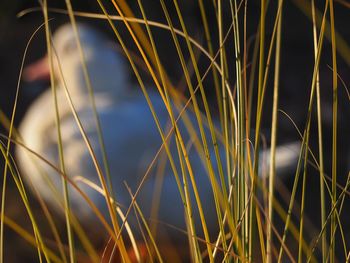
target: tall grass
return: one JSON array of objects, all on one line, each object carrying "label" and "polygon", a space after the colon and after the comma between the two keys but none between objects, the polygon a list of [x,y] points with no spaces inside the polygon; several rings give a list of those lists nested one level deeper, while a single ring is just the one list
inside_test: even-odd
[{"label": "tall grass", "polygon": [[[310,37],[313,41],[314,63],[308,94],[309,101],[305,111],[305,127],[298,127],[280,106],[281,90],[289,88],[281,79],[284,53],[283,45],[288,29],[283,26],[285,1],[272,2],[261,0],[259,5],[250,1],[197,1],[196,6],[199,10],[201,25],[197,30],[203,32],[205,41],[190,35],[193,31],[184,13],[184,2],[159,0],[160,15],[159,22],[149,19],[149,3],[139,0],[132,7],[124,0],[111,0],[111,7],[98,0],[96,14],[75,11],[70,0],[66,0],[66,10],[51,8],[45,0],[40,7],[23,11],[19,17],[29,12],[43,12],[48,55],[50,62],[52,96],[56,110],[56,127],[58,136],[59,168],[22,144],[14,126],[21,77],[20,73],[13,111],[9,118],[1,113],[1,122],[9,133],[1,135],[0,149],[5,162],[1,206],[0,262],[4,261],[4,251],[10,251],[3,234],[10,228],[37,250],[37,262],[77,262],[83,254],[94,263],[118,253],[122,262],[133,262],[133,252],[137,262],[170,262],[174,259],[197,262],[336,262],[350,259],[347,236],[348,230],[343,222],[342,212],[350,182],[350,173],[339,174],[339,164],[338,119],[339,89],[338,54],[349,66],[350,50],[346,42],[336,30],[335,2],[326,0],[324,5],[295,0],[294,4],[309,17]],[[113,34],[115,44],[119,45],[129,64],[153,116],[162,144],[134,193],[126,184],[131,200],[129,207],[121,209],[111,184],[113,175],[109,168],[102,130],[94,99],[94,93],[75,21],[81,17],[103,21]],[[65,83],[63,87],[70,108],[95,167],[100,186],[81,178],[70,179],[66,173],[54,75],[53,59],[56,51],[52,45],[51,14],[66,14],[75,31],[82,67],[104,161],[100,164],[82,124]],[[137,197],[156,163],[163,158],[164,163],[169,162],[183,204],[186,229],[176,229],[187,239],[184,246],[179,247],[170,243],[164,248],[164,241],[159,237],[157,224],[148,219],[138,204]],[[46,162],[61,175],[64,192],[63,199],[57,194],[65,219],[66,235],[57,227],[59,219],[55,218],[38,191],[34,192],[45,216],[44,220],[33,213],[32,204],[37,201],[31,198],[11,155],[12,145],[25,148],[38,161]],[[279,121],[286,116],[302,144],[297,165],[290,173],[291,188],[283,186],[276,170],[276,148],[280,139]],[[102,254],[89,236],[92,227],[86,228],[70,206],[69,186],[75,188],[93,209],[106,232],[106,252]],[[332,125],[328,128],[323,122],[323,89],[330,88],[323,85],[320,70],[326,40],[331,44],[332,97]],[[214,225],[205,215],[206,207],[189,153],[191,146],[197,150],[207,171],[215,208]],[[30,232],[6,215],[6,194],[8,174],[12,176],[26,209],[23,216],[29,217],[32,228]],[[105,218],[93,202],[76,184],[79,179],[105,196],[110,218]],[[185,82],[186,92],[179,91],[161,50],[173,47],[174,61],[178,64]],[[150,98],[147,80],[151,80],[169,115],[169,130],[163,127]],[[309,184],[309,177],[314,176],[312,166],[318,171],[320,196],[316,198],[320,214],[306,214],[306,204],[315,186]],[[269,145],[270,151],[267,183],[259,174],[264,169],[258,153],[264,148],[262,127],[268,126]],[[126,222],[131,212],[136,215],[142,238],[135,241],[134,230]],[[332,135],[331,154],[324,148],[325,135],[329,129]],[[257,7],[261,10],[256,26],[250,19],[250,10]],[[156,34],[161,30],[167,33],[172,45],[159,41]],[[45,233],[40,222],[45,221],[52,233]],[[272,106],[266,105],[269,92],[273,93]],[[159,192],[155,197],[153,212],[157,210],[159,198]],[[172,151],[169,140],[174,136],[176,150]],[[191,142],[187,143],[184,137],[186,133],[191,134]],[[254,34],[247,29],[252,23],[255,27]],[[316,146],[309,143],[314,137],[317,142]],[[312,125],[316,126],[317,133],[312,133]],[[53,234],[53,241],[45,238]],[[326,167],[332,167],[329,176]],[[312,121],[313,117],[317,119],[317,126]],[[179,125],[180,120],[185,123],[185,127]],[[125,227],[129,235],[122,234]],[[199,221],[193,217],[198,212]],[[302,107],[295,102],[295,107]],[[218,229],[211,229],[216,224]]]}]

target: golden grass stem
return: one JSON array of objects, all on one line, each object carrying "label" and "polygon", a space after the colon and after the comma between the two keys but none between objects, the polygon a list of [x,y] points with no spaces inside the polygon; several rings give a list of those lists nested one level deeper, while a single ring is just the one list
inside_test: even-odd
[{"label": "golden grass stem", "polygon": [[[273,106],[272,112],[271,145],[269,180],[268,205],[268,218],[267,223],[266,246],[266,263],[272,263],[272,253],[273,241],[272,230],[274,209],[273,202],[274,197],[275,181],[276,170],[275,165],[276,165],[275,160],[277,136],[277,128],[278,124],[277,113],[278,108],[279,88],[280,62],[281,37],[282,21],[282,11],[278,21],[277,35],[276,38],[275,65],[274,80]],[[278,1],[282,3],[282,0]]]},{"label": "golden grass stem", "polygon": [[[317,112],[318,134],[319,158],[320,182],[320,195],[321,217],[321,225],[324,225],[326,218],[325,194],[324,185],[324,168],[323,147],[322,124],[321,100],[320,87],[319,70],[317,73],[316,85],[317,107]],[[314,0],[311,1],[312,13],[313,30],[314,48],[314,55],[316,61],[317,51],[317,27],[316,22],[315,5]],[[327,231],[325,230],[322,236],[322,263],[326,263],[327,243]]]},{"label": "golden grass stem", "polygon": [[[330,23],[331,35],[332,57],[333,79],[333,93],[332,116],[332,201],[334,202],[337,198],[336,186],[337,180],[337,128],[338,94],[338,89],[337,66],[337,56],[336,51],[337,53],[335,30],[334,13],[333,0],[330,0],[329,3]],[[333,239],[333,235],[335,235],[337,223],[336,222],[336,214],[334,213],[331,219],[331,226],[330,230],[331,234],[331,240]],[[330,251],[330,261],[331,263],[335,262],[335,256],[336,240],[334,237],[334,242],[331,242]]]},{"label": "golden grass stem", "polygon": [[[259,60],[258,83],[258,88],[257,92],[258,96],[257,101],[257,109],[255,141],[255,145],[254,146],[255,150],[254,157],[254,165],[253,174],[251,175],[252,181],[252,190],[253,196],[255,193],[255,179],[258,168],[259,156],[258,158],[259,147],[260,117],[260,110],[262,102],[263,84],[263,79],[265,67],[265,20],[266,10],[265,12],[266,4],[266,0],[261,0],[260,3],[261,4],[260,11],[260,18],[259,45],[260,43],[259,52]],[[255,205],[253,199],[250,205],[249,218],[249,238],[248,257],[251,262],[252,259],[255,239],[256,227],[256,222]]]}]

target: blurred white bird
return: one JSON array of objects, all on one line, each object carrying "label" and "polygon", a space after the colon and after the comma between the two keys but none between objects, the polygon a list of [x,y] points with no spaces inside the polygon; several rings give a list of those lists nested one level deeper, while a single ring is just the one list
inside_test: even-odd
[{"label": "blurred white bird", "polygon": [[[118,203],[125,207],[129,206],[131,200],[124,181],[135,191],[155,155],[162,145],[162,141],[148,105],[140,89],[131,87],[124,61],[103,35],[86,25],[78,24],[78,31],[94,93],[95,102],[105,144],[114,191]],[[102,168],[102,154],[96,124],[86,86],[75,34],[71,25],[64,25],[54,34],[53,44],[57,54],[54,70],[57,83],[57,97],[61,129],[65,172],[71,178],[84,177],[100,186],[96,170],[68,102],[63,86],[65,82],[79,118],[100,164]],[[59,168],[58,144],[54,102],[52,91],[47,89],[29,108],[20,126],[19,131],[26,146]],[[45,173],[61,194],[62,191],[62,176],[22,147],[17,147],[16,155],[24,178],[30,181],[47,202],[57,207],[57,202]],[[174,176],[168,162],[165,168],[160,200],[158,219],[185,229],[184,208]],[[189,156],[202,202],[206,209],[205,214],[208,218],[208,224],[216,224],[213,194],[206,171],[195,149],[191,147]],[[300,143],[291,143],[277,147],[277,173],[279,177],[292,173],[298,157]],[[149,176],[136,200],[147,217],[150,215],[156,179],[156,167]],[[73,213],[88,219],[93,213],[79,193],[69,186],[70,203]],[[160,96],[155,91],[149,90],[149,95],[163,129],[170,124],[169,115]],[[104,197],[95,190],[81,181],[76,181],[78,186],[83,190],[106,216],[108,210]],[[47,58],[26,69],[26,78],[31,81],[49,74]],[[182,120],[180,118],[179,126],[186,145],[193,139],[186,130]],[[174,157],[178,172],[182,174],[173,137],[170,149]],[[212,144],[209,148],[214,169],[217,175],[217,167]],[[224,151],[221,144],[220,151],[223,164],[225,162]],[[193,113],[188,113],[192,122],[197,122]],[[260,152],[265,156],[265,162],[268,158],[269,150]],[[60,75],[58,63],[61,65],[64,81]],[[194,124],[198,136],[198,126]]]}]

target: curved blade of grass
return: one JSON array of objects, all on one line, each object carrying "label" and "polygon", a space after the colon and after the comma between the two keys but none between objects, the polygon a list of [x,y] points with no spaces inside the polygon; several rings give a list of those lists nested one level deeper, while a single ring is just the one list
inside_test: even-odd
[{"label": "curved blade of grass", "polygon": [[[42,4],[43,15],[45,22],[45,34],[47,46],[47,52],[49,60],[50,80],[51,88],[53,96],[55,111],[55,119],[56,123],[57,139],[58,143],[57,143],[59,159],[60,168],[65,174],[65,166],[63,152],[63,147],[61,134],[60,121],[57,98],[55,81],[54,78],[54,73],[53,58],[52,53],[51,42],[48,13],[47,8],[47,2],[48,1],[44,0]],[[69,215],[70,206],[69,201],[69,194],[66,181],[62,180],[63,193],[64,193],[65,212],[67,232],[69,247],[70,263],[76,262],[75,261],[74,242]]]},{"label": "curved blade of grass", "polygon": [[[76,111],[75,107],[73,103],[65,81],[63,75],[61,66],[59,62],[59,58],[55,55],[58,61],[58,68],[63,84],[63,89],[68,103],[76,123],[79,129],[92,160],[97,172],[98,177],[103,188],[106,193],[106,201],[112,223],[115,233],[119,233],[119,228],[118,223],[116,220],[115,213],[113,210],[113,208],[109,202],[110,195],[108,189],[106,181],[103,175],[102,170],[97,160],[96,156],[82,124]],[[121,253],[124,255],[124,259],[128,262],[128,257],[123,241],[117,237],[116,240]]]},{"label": "curved blade of grass", "polygon": [[[73,28],[76,40],[82,67],[84,76],[85,83],[89,94],[90,102],[92,106],[93,115],[95,120],[97,131],[98,136],[98,140],[101,150],[103,163],[107,181],[110,192],[110,195],[108,192],[106,196],[111,195],[115,198],[115,194],[113,190],[113,186],[112,184],[110,171],[104,142],[100,120],[98,115],[95,101],[94,97],[94,93],[86,63],[85,55],[82,48],[79,37],[79,33],[77,29],[76,22],[73,11],[72,5],[70,0],[66,0],[66,4],[68,12],[69,17]],[[114,218],[116,215],[112,213],[110,216]]]},{"label": "curved blade of grass", "polygon": [[[27,51],[32,40],[36,34],[44,25],[45,24],[41,24],[32,34],[28,41],[27,42],[22,58],[22,60],[20,68],[20,72],[18,78],[16,91],[14,103],[10,121],[9,124],[9,133],[8,137],[10,138],[12,137],[13,127],[14,120],[17,107],[18,98],[19,92],[19,88],[23,69]],[[2,191],[1,208],[0,232],[0,262],[3,262],[3,248],[4,244],[3,240],[4,232],[4,228],[5,204],[6,191],[7,179],[7,162],[5,162],[3,177]],[[8,157],[10,150],[10,140],[8,140],[7,145],[7,157]]]},{"label": "curved blade of grass", "polygon": [[[126,214],[124,214],[120,208],[120,205],[117,203],[118,202],[111,197],[109,198],[111,198],[110,202],[116,207],[116,210],[119,216],[124,223],[125,221],[125,227],[128,234],[133,247],[136,254],[140,254],[137,248],[136,240],[132,232],[132,230],[130,226],[127,221]],[[74,176],[74,181],[79,182],[81,182],[93,189],[102,195],[105,196],[104,190],[100,187],[91,181],[85,178],[80,176],[76,176],[75,178]]]},{"label": "curved blade of grass", "polygon": [[[146,24],[146,23],[143,19],[131,17],[124,17],[116,15],[109,15],[107,12],[102,14],[98,13],[81,12],[77,11],[73,11],[74,16],[76,16],[94,19],[107,20],[126,21],[132,23]],[[192,37],[188,36],[189,41],[205,55],[211,62],[210,67],[214,66],[221,75],[221,70],[220,66],[215,62],[215,58],[219,55],[218,51],[213,58],[209,52],[194,39]],[[150,26],[170,31],[173,30],[175,34],[180,36],[184,38],[185,34],[180,30],[174,27],[171,29],[169,25],[158,22],[157,21],[147,20],[147,23]],[[29,8],[19,13],[17,16],[21,17],[29,13],[34,12],[41,11],[41,8]],[[49,11],[59,14],[68,14],[67,10],[56,8],[48,8]],[[228,36],[232,29],[232,24],[228,30],[223,42],[225,42]],[[229,84],[225,79],[226,88],[229,88]]]}]

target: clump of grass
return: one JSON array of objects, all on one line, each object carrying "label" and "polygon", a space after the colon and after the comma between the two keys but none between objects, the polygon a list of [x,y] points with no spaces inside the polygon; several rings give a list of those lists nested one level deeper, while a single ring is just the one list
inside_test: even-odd
[{"label": "clump of grass", "polygon": [[[63,87],[71,110],[96,169],[100,186],[81,178],[70,179],[66,174],[61,140],[60,119],[57,103],[55,81],[51,73],[51,87],[56,109],[56,122],[60,159],[58,168],[22,144],[20,135],[15,133],[14,122],[20,85],[19,81],[12,115],[9,119],[1,113],[1,123],[10,131],[2,137],[0,149],[5,162],[2,195],[0,247],[0,261],[4,261],[4,249],[8,249],[4,237],[5,225],[12,229],[36,249],[39,261],[76,262],[82,253],[92,261],[98,262],[101,256],[88,236],[89,229],[85,229],[70,206],[69,186],[75,188],[93,209],[110,239],[103,255],[104,259],[118,252],[122,262],[131,262],[134,254],[136,261],[167,262],[177,257],[180,261],[180,249],[175,246],[164,249],[156,224],[147,219],[137,201],[138,195],[158,158],[170,164],[183,205],[186,227],[181,233],[187,237],[185,261],[202,262],[281,262],[288,261],[336,262],[343,259],[349,260],[349,251],[341,215],[348,191],[350,174],[339,174],[338,143],[338,84],[340,77],[337,70],[337,51],[345,62],[349,62],[349,48],[335,29],[334,1],[326,0],[320,12],[314,2],[294,1],[297,7],[311,18],[309,25],[314,48],[314,60],[304,127],[298,127],[290,120],[301,142],[298,163],[291,172],[292,188],[282,187],[276,171],[276,148],[280,135],[279,130],[281,89],[287,88],[281,82],[284,34],[283,20],[284,0],[273,3],[262,0],[260,4],[260,15],[252,38],[248,29],[251,1],[216,1],[209,3],[198,0],[204,42],[193,37],[181,3],[175,0],[170,3],[160,0],[161,22],[150,20],[146,3],[139,0],[132,9],[126,1],[113,1],[108,9],[101,0],[96,1],[100,9],[94,14],[74,11],[71,2],[66,0],[67,11],[48,7],[44,0],[39,8],[28,11],[43,11],[47,46],[52,71],[55,50],[51,45],[50,12],[67,14],[76,34],[77,43],[80,43],[76,22],[77,17],[105,20],[106,27],[110,27],[128,62],[151,111],[163,144],[154,158],[135,193],[126,185],[132,201],[124,211],[120,208],[114,192],[99,118],[94,100],[94,93],[81,44],[77,44],[87,89],[91,102],[103,160],[100,164],[81,123],[67,88]],[[36,193],[55,241],[47,241],[32,207],[25,185],[11,155],[12,144],[24,148],[38,159],[47,163],[61,175],[64,192],[63,199],[57,195],[65,215],[66,238],[64,238],[40,193]],[[332,72],[332,148],[329,164],[325,157],[322,97],[322,77],[319,71],[326,37],[331,44]],[[27,231],[6,214],[7,173],[12,176],[32,224],[32,232]],[[194,166],[188,157],[191,146],[197,150],[206,169],[215,208],[214,225],[206,216],[206,205],[199,191],[200,185],[195,175]],[[157,41],[156,34],[159,29],[169,33],[176,57],[171,60],[179,64],[185,83],[187,96],[178,90],[161,51],[165,44]],[[319,177],[319,199],[320,214],[312,219],[318,222],[309,227],[316,229],[311,237],[308,228],[309,221],[305,209],[310,190],[308,179],[311,175],[310,166],[315,166]],[[163,129],[149,95],[150,90],[144,79],[150,79],[162,100],[169,115],[169,129]],[[94,204],[75,183],[80,180],[105,196],[110,218],[105,218]],[[263,126],[267,122],[265,115],[272,116],[269,126],[270,150],[268,176],[265,180],[258,176],[264,167],[258,153],[263,147]],[[132,229],[126,220],[133,211],[140,229]],[[174,134],[176,151],[170,150],[169,139]],[[270,90],[273,94],[272,107],[265,105]],[[317,119],[316,134],[311,133],[313,117]],[[160,193],[155,194],[153,211],[157,211],[157,205]],[[339,177],[347,178],[345,186],[339,183]],[[191,135],[190,144],[184,138],[185,132]],[[318,143],[316,148],[310,142],[314,137]],[[135,240],[137,231],[141,232],[141,240]],[[325,174],[327,166],[331,167],[330,175]],[[128,235],[121,234],[126,227]],[[278,200],[285,194],[285,201]],[[213,18],[209,21],[209,13]]]}]

